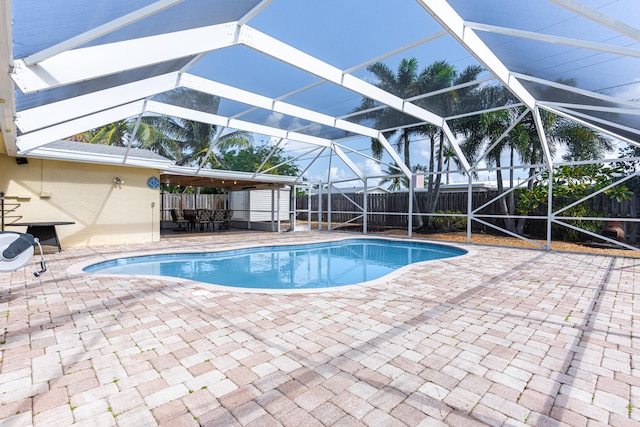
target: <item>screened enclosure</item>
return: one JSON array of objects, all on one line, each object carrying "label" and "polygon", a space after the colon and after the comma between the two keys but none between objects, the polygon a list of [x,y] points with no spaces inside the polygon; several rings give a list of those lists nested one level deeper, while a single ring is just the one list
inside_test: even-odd
[{"label": "screened enclosure", "polygon": [[[141,129],[147,118],[170,117],[214,126],[205,155],[188,164],[136,160],[138,166],[162,169],[166,175],[209,176],[209,154],[219,150],[222,137],[241,130],[271,150],[251,176],[276,181],[266,160],[277,153],[299,170],[293,183],[308,194],[292,210],[338,226],[346,220],[368,233],[371,217],[386,214],[404,217],[399,223],[410,237],[416,228],[428,228],[448,217],[461,218],[468,238],[479,229],[525,239],[542,236],[548,249],[553,238],[576,238],[636,249],[638,169],[640,138],[640,17],[635,0],[322,0],[147,0],[73,1],[3,0],[0,120],[7,155],[124,164],[133,161],[126,155],[108,159],[56,148],[56,142],[121,121],[130,129],[121,143],[128,148],[144,147]],[[387,210],[372,189],[380,187],[392,189],[402,210]],[[333,199],[348,199],[347,216],[331,222]],[[475,190],[480,182],[492,182],[493,191],[480,202]],[[453,186],[464,191],[454,210],[445,203]]]}]

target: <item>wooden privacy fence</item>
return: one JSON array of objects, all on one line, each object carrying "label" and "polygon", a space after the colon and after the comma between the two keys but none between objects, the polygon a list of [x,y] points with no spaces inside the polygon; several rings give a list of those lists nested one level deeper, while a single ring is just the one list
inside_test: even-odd
[{"label": "wooden privacy fence", "polygon": [[[405,191],[397,193],[376,193],[367,195],[367,226],[374,231],[376,227],[385,228],[408,228],[409,195]],[[347,223],[363,226],[362,208],[365,195],[357,193],[337,193],[331,193],[331,221],[333,225]],[[599,216],[619,218],[640,218],[640,206],[638,194],[634,194],[631,199],[618,202],[605,195],[601,194],[583,202],[591,207]],[[465,216],[468,211],[468,197],[466,192],[440,192],[435,211],[439,213],[459,213]],[[306,220],[310,201],[311,221],[318,221],[318,196],[298,195],[296,199],[297,220]],[[495,201],[482,208],[476,215],[488,215],[482,220],[504,228],[504,219],[490,217],[501,215],[499,203]],[[628,221],[623,224],[625,232],[625,241],[636,245],[640,239],[640,223]],[[472,192],[471,201],[474,210],[494,199],[499,193],[495,191]],[[424,192],[415,192],[413,215],[427,212],[428,193]],[[322,221],[328,221],[329,194],[322,194]],[[472,225],[473,231],[487,231],[487,227],[474,221]],[[554,199],[554,211],[565,205],[560,198]],[[546,215],[546,208],[538,212],[530,215]],[[417,226],[415,217],[412,225]]]},{"label": "wooden privacy fence", "polygon": [[[367,195],[368,214],[367,219],[368,226],[393,227],[408,227],[408,221],[409,199],[408,193],[376,193]],[[347,194],[333,193],[331,197],[331,223],[340,223],[352,220],[363,213],[359,207],[364,205],[364,195],[351,193]],[[441,193],[437,202],[436,211],[449,212],[455,212],[466,214],[468,202],[467,193],[461,192],[454,192],[450,193]],[[488,202],[498,194],[494,191],[478,192],[472,194],[472,202],[474,207],[478,207]],[[416,192],[413,207],[414,214],[425,213],[427,208],[427,192]],[[297,196],[296,205],[298,219],[307,219],[306,212],[308,205],[308,196]],[[314,194],[311,198],[311,205],[312,219],[317,219],[318,205],[318,196]],[[327,221],[328,199],[328,194],[322,194],[323,221]],[[494,203],[481,210],[481,214],[498,215],[498,210]],[[362,220],[357,220],[353,223],[361,224]]]}]

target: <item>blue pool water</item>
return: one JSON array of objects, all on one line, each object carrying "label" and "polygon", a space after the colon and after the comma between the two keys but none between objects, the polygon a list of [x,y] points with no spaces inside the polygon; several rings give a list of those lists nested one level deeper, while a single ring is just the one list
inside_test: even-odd
[{"label": "blue pool water", "polygon": [[217,252],[202,253],[168,254],[117,259],[88,266],[83,271],[102,274],[127,274],[168,276],[233,287],[267,289],[299,289],[320,288],[349,285],[377,279],[411,263],[453,257],[465,254],[465,250],[436,244],[382,239],[351,239],[334,242],[280,246],[273,246]]}]

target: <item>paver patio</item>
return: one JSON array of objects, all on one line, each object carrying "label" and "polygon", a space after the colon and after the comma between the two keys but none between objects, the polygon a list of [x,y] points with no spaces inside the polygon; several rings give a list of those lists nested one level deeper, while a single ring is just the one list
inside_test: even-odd
[{"label": "paver patio", "polygon": [[251,232],[170,238],[155,244],[69,249],[47,255],[49,271],[39,278],[32,277],[33,265],[0,276],[0,317],[2,324],[0,386],[0,426],[275,426],[395,426],[450,425],[623,426],[640,425],[640,355],[635,290],[640,281],[640,259],[554,252],[473,245],[468,256],[415,265],[366,286],[298,293],[241,292],[188,281],[79,274],[73,266],[86,260],[150,252],[221,250],[255,244],[285,244],[340,239],[350,235],[323,232],[273,233]]}]

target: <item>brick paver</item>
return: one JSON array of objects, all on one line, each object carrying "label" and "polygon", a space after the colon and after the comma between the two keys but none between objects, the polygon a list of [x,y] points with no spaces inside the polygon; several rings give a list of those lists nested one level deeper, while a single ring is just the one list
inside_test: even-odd
[{"label": "brick paver", "polygon": [[468,245],[468,256],[420,264],[363,286],[299,292],[248,292],[171,278],[103,276],[80,273],[79,263],[154,252],[191,252],[240,248],[258,244],[286,244],[360,237],[343,233],[304,232],[294,233],[228,232],[167,238],[156,244],[67,249],[47,254],[49,272],[36,279],[23,270],[0,275],[0,426],[229,426],[374,426],[465,425],[640,426],[640,354],[635,287],[640,285],[640,264],[637,259]]}]

